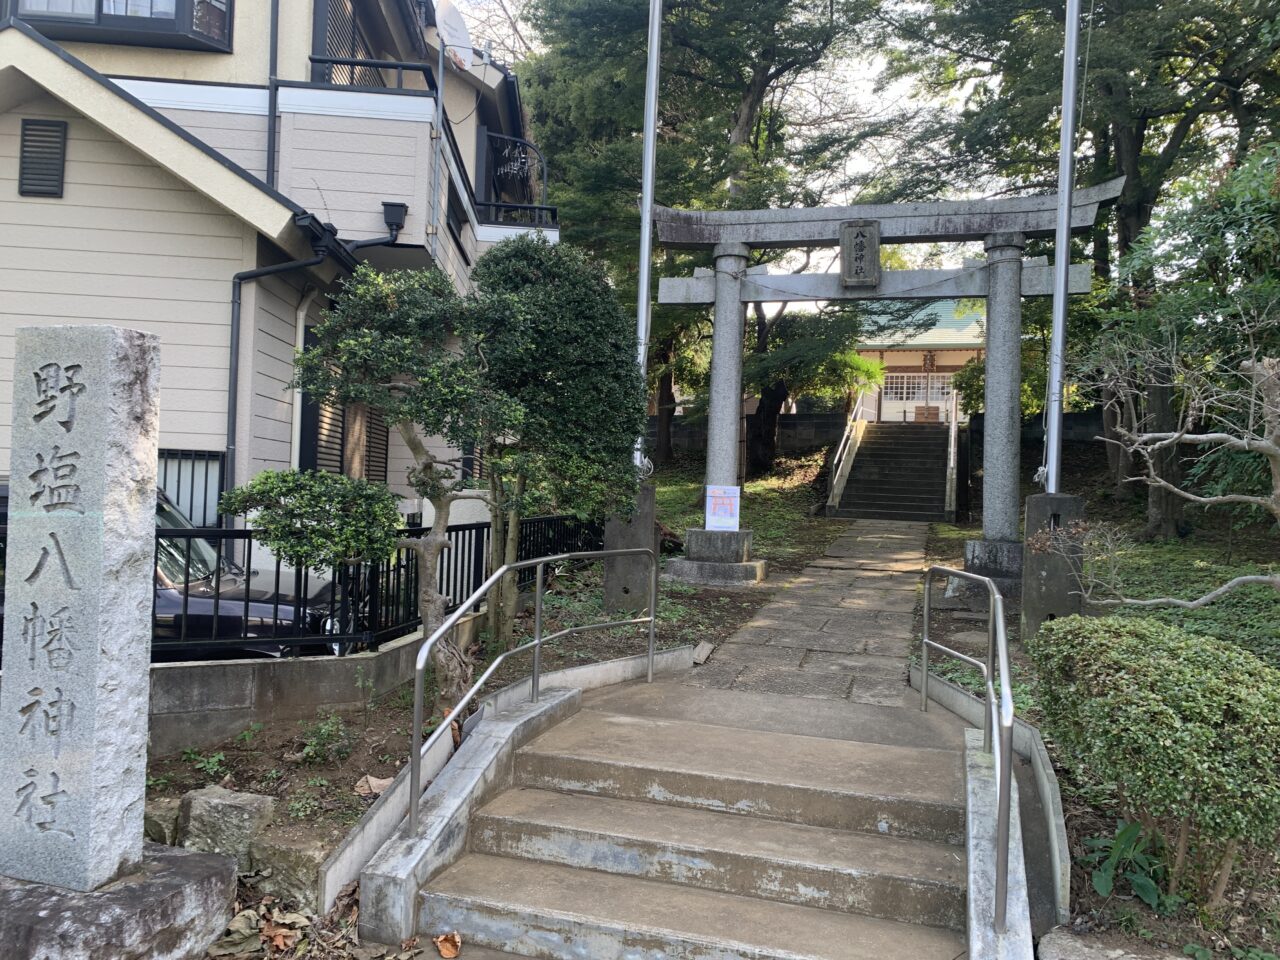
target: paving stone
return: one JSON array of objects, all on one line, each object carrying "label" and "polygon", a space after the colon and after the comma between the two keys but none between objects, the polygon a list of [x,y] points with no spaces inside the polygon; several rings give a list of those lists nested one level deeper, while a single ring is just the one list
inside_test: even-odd
[{"label": "paving stone", "polygon": [[760,663],[792,668],[798,668],[805,655],[805,650],[799,647],[775,646],[761,644],[739,643],[729,641],[718,646],[715,656],[716,662]]},{"label": "paving stone", "polygon": [[747,622],[746,627],[776,630],[806,629],[815,630],[821,629],[833,615],[833,610],[815,607],[805,608],[788,604],[770,603],[763,607]]},{"label": "paving stone", "polygon": [[783,695],[822,699],[844,699],[854,678],[851,673],[830,673],[803,671],[795,669],[780,669],[759,664],[747,665],[735,681],[731,689],[772,693]]},{"label": "paving stone", "polygon": [[908,638],[912,634],[913,618],[911,614],[888,611],[866,610],[834,610],[820,630],[823,632],[847,635],[855,634],[860,635],[876,634],[883,637],[897,635]]},{"label": "paving stone", "polygon": [[887,706],[907,706],[911,690],[904,682],[894,679],[863,676],[855,676],[847,699],[860,703]]},{"label": "paving stone", "polygon": [[847,654],[816,650],[807,652],[801,666],[805,671],[851,672],[860,677],[880,677],[905,681],[907,674],[907,661],[905,657],[896,657],[860,654]]},{"label": "paving stone", "polygon": [[744,664],[729,662],[719,662],[714,660],[690,671],[684,681],[685,685],[718,689],[728,689],[744,668]]},{"label": "paving stone", "polygon": [[919,646],[915,638],[897,637],[869,637],[864,640],[865,653],[884,656],[909,656]]}]

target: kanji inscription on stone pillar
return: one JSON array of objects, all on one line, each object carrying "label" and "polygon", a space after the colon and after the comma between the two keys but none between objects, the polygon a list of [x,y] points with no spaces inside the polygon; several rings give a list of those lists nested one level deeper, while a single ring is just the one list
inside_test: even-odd
[{"label": "kanji inscription on stone pillar", "polygon": [[877,287],[880,282],[880,222],[875,220],[858,220],[843,222],[840,230],[841,282],[844,287]]},{"label": "kanji inscription on stone pillar", "polygon": [[109,326],[20,327],[13,376],[12,434],[2,673],[0,677],[0,875],[82,891],[93,890],[141,862],[148,711],[158,432],[159,345],[155,336]]}]

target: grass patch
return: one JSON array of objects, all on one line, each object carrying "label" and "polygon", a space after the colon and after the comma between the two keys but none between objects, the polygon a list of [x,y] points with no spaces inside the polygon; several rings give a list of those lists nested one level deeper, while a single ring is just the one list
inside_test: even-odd
[{"label": "grass patch", "polygon": [[[741,527],[753,531],[753,552],[756,557],[768,560],[777,572],[796,572],[821,552],[844,528],[844,523],[809,514],[817,501],[815,486],[823,464],[824,452],[792,457],[780,457],[773,472],[748,481],[743,489]],[[704,522],[704,497],[705,465],[701,460],[680,460],[659,469],[655,475],[658,519],[680,537],[687,528],[701,528]]]}]

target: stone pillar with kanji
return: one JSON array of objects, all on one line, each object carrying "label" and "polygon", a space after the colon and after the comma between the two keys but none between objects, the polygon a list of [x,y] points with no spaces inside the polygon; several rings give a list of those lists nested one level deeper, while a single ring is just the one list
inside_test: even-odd
[{"label": "stone pillar with kanji", "polygon": [[13,382],[11,465],[0,708],[0,875],[80,891],[91,891],[137,867],[143,857],[143,820],[146,767],[159,404],[159,343],[153,335],[108,326],[21,327],[17,332]]}]

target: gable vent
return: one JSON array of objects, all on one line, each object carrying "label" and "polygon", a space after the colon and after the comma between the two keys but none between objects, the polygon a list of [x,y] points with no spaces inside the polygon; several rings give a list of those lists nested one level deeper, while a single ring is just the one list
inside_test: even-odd
[{"label": "gable vent", "polygon": [[22,123],[19,180],[19,192],[21,196],[62,198],[64,190],[66,144],[68,125],[65,121],[23,119]]}]

